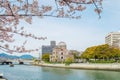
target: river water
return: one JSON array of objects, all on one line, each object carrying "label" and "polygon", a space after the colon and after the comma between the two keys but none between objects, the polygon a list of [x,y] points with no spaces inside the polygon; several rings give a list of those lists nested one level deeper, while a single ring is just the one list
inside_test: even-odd
[{"label": "river water", "polygon": [[5,78],[7,78],[9,80],[120,80],[120,72],[110,71],[102,71],[92,70],[88,70],[72,69],[56,68],[46,67],[32,66],[28,65],[30,66],[26,65],[16,65],[13,67],[9,67],[9,65],[0,65],[0,73],[3,73]]}]

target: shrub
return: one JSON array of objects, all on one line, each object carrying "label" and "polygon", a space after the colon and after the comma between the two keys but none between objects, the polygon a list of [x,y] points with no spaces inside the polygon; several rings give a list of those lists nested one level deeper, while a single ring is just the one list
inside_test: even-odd
[{"label": "shrub", "polygon": [[66,57],[65,64],[65,65],[69,65],[73,62],[73,58],[69,57],[67,59]]}]

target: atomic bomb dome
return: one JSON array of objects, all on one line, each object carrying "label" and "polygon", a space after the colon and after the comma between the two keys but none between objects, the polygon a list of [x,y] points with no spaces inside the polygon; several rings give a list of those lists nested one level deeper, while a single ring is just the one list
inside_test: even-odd
[{"label": "atomic bomb dome", "polygon": [[64,42],[60,42],[59,41],[58,46],[66,46],[66,43]]}]

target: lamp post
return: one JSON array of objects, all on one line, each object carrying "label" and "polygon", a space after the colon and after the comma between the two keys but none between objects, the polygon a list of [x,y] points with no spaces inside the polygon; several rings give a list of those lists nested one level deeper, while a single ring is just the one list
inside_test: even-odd
[{"label": "lamp post", "polygon": [[40,51],[38,54],[38,65],[40,62]]},{"label": "lamp post", "polygon": [[118,40],[118,46],[120,49],[120,37]]}]

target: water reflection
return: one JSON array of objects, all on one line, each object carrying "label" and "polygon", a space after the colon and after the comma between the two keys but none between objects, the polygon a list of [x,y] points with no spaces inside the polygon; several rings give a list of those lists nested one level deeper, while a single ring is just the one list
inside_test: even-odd
[{"label": "water reflection", "polygon": [[10,67],[6,65],[2,66],[0,64],[0,72],[4,73],[5,77],[9,80],[120,80],[120,72],[109,71],[105,71],[89,70],[85,70],[73,69],[57,68],[45,67],[31,66],[19,65],[15,65],[15,67]]},{"label": "water reflection", "polygon": [[[44,74],[42,74],[42,80],[69,80],[67,79],[70,74],[72,74],[72,70],[68,69],[61,68],[63,69],[59,68],[54,68],[46,67],[42,67],[41,69],[43,73],[44,71]],[[50,77],[45,77],[48,76]]]},{"label": "water reflection", "polygon": [[41,71],[42,70],[44,72],[52,72],[52,74],[61,75],[68,75],[72,73],[72,70],[64,68],[54,68],[46,67],[42,67]]},{"label": "water reflection", "polygon": [[86,76],[89,77],[90,80],[120,80],[120,75],[119,77],[120,72],[110,71],[101,71],[97,70],[99,71],[95,70],[90,70],[88,71],[84,71],[86,72]]}]

